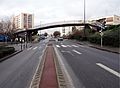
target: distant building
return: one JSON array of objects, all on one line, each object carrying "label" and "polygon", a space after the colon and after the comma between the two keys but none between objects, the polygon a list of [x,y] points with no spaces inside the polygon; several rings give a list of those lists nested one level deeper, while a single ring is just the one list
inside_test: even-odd
[{"label": "distant building", "polygon": [[106,25],[116,25],[120,24],[120,16],[114,15],[113,16],[107,17],[106,18]]},{"label": "distant building", "polygon": [[34,18],[33,14],[23,13],[22,13],[18,15],[14,17],[13,17],[12,21],[13,21],[15,28],[16,29],[24,29],[33,28],[34,24]]},{"label": "distant building", "polygon": [[105,22],[107,26],[108,25],[116,25],[120,24],[120,16],[114,15],[112,16],[102,17],[97,19],[91,20],[89,20],[89,23],[95,23],[100,22],[101,23]]}]

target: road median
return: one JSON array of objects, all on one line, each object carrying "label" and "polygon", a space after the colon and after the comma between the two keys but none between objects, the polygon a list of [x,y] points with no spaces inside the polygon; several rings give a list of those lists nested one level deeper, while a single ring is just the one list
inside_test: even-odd
[{"label": "road median", "polygon": [[67,84],[64,72],[63,73],[63,68],[62,68],[58,59],[58,57],[56,53],[56,51],[53,44],[52,43],[48,43],[48,46],[47,44],[45,51],[44,49],[44,53],[41,57],[41,59],[34,75],[29,88],[70,88],[72,87],[68,87]]}]

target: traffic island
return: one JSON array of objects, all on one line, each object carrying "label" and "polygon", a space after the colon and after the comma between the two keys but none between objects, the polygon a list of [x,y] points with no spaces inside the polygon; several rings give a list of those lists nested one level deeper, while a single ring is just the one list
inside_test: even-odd
[{"label": "traffic island", "polygon": [[52,43],[48,43],[48,44],[45,50],[39,65],[36,71],[32,81],[30,85],[30,88],[67,88],[64,77],[63,73],[59,64],[59,62],[56,55],[54,48]]}]

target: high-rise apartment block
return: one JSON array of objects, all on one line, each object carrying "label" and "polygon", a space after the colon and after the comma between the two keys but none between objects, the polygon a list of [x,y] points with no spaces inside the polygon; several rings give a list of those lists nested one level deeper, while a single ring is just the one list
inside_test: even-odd
[{"label": "high-rise apartment block", "polygon": [[13,18],[13,22],[15,26],[15,29],[24,29],[33,28],[34,24],[34,18],[33,14],[22,13],[18,15],[14,17]]}]

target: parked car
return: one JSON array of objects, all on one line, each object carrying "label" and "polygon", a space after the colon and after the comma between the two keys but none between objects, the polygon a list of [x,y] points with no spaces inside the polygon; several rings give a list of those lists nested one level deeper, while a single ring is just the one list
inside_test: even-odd
[{"label": "parked car", "polygon": [[58,41],[63,41],[63,39],[64,38],[60,37],[59,36]]}]

